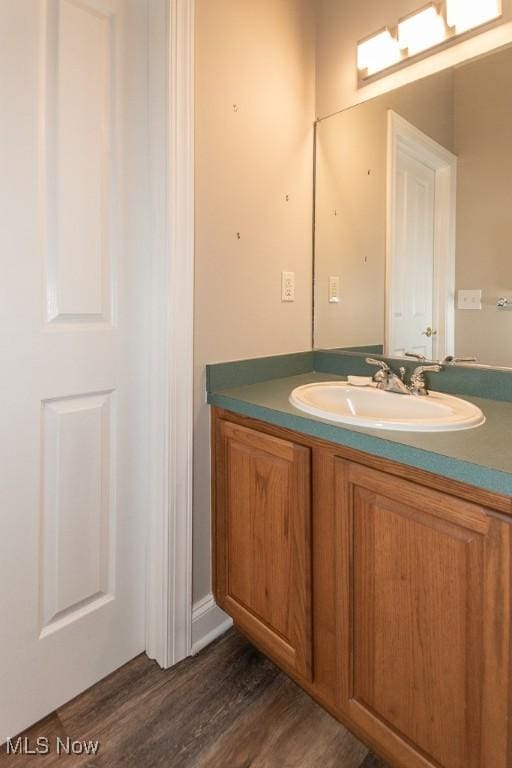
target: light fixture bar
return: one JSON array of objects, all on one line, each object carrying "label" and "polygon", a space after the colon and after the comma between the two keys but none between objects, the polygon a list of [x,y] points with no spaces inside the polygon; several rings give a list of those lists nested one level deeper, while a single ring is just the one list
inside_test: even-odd
[{"label": "light fixture bar", "polygon": [[357,66],[360,80],[364,80],[414,56],[454,38],[461,34],[497,19],[502,15],[502,0],[435,0],[399,20],[397,28],[386,27],[357,43]]},{"label": "light fixture bar", "polygon": [[445,23],[435,3],[432,2],[423,8],[401,19],[398,24],[398,39],[399,45],[402,50],[406,50],[408,55],[411,56],[437,45],[445,40],[447,31]]}]

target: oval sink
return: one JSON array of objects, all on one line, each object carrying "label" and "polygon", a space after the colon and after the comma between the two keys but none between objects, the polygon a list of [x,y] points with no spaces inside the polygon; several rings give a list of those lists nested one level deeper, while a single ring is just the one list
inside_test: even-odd
[{"label": "oval sink", "polygon": [[464,430],[474,428],[485,423],[485,416],[477,406],[454,396],[431,391],[428,397],[389,393],[372,387],[360,388],[341,382],[325,382],[301,386],[293,390],[289,399],[291,404],[304,412],[333,421],[349,425],[387,430],[419,432],[438,432]]}]

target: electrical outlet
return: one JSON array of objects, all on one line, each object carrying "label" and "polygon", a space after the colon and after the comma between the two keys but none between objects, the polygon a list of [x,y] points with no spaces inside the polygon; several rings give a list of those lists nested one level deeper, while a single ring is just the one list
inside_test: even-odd
[{"label": "electrical outlet", "polygon": [[340,276],[329,276],[329,303],[336,303],[336,304],[340,302]]},{"label": "electrical outlet", "polygon": [[482,310],[482,290],[459,290],[457,294],[457,306],[459,310]]},{"label": "electrical outlet", "polygon": [[295,272],[282,272],[282,302],[295,302]]}]

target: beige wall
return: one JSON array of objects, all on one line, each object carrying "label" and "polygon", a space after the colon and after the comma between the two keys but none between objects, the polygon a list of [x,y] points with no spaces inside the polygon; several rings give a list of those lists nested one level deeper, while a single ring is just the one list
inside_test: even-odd
[{"label": "beige wall", "polygon": [[481,311],[457,310],[456,315],[456,351],[458,355],[476,355],[480,363],[510,366],[512,362],[512,312],[497,312],[496,299],[502,296],[512,299],[512,105],[510,97],[512,90],[512,49],[487,57],[455,71],[455,149],[458,159],[456,288],[461,289],[483,289],[483,305]]},{"label": "beige wall", "polygon": [[[312,132],[314,117],[315,25],[311,0],[196,0],[196,232],[194,518],[194,600],[210,592],[210,484],[209,413],[205,403],[204,367],[206,363],[310,349],[311,343]],[[296,272],[296,303],[281,303],[281,274],[283,270]]]},{"label": "beige wall", "polygon": [[[315,283],[315,348],[384,344],[387,153],[387,113],[390,108],[448,149],[453,149],[453,70],[448,70],[374,99],[331,117],[318,125]],[[331,275],[340,276],[340,304],[328,302],[328,280]]]},{"label": "beige wall", "polygon": [[[485,45],[485,35],[453,46],[420,62],[406,66],[398,74],[378,79],[374,84],[358,90],[356,64],[356,49],[357,41],[385,26],[395,24],[399,18],[421,7],[423,3],[418,0],[367,0],[363,1],[345,0],[317,0],[317,48],[316,91],[317,117],[324,117],[354,104],[372,97],[383,91],[398,87],[406,82],[417,78],[475,55],[478,45]],[[512,0],[503,0],[503,23],[512,20]],[[496,26],[502,26],[500,21]]]}]

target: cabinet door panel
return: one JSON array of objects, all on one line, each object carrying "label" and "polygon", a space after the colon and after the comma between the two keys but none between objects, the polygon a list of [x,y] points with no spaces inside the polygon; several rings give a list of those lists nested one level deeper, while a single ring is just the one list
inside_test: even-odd
[{"label": "cabinet door panel", "polygon": [[216,592],[218,602],[251,637],[279,661],[304,677],[311,678],[311,546],[310,523],[310,449],[220,420],[218,424],[217,447],[217,472],[216,535],[217,547]]},{"label": "cabinet door panel", "polygon": [[[395,755],[398,762],[411,768],[431,766],[446,768],[505,768],[507,704],[503,680],[497,684],[496,664],[506,681],[509,662],[509,629],[498,617],[509,617],[510,525],[489,517],[483,509],[422,488],[415,494],[415,484],[339,460],[337,467],[337,494],[340,554],[343,572],[341,605],[347,622],[352,621],[351,630],[342,631],[343,712]],[[500,649],[491,665],[484,660],[491,642]],[[489,762],[488,745],[497,741],[502,745],[493,762]],[[490,579],[496,585],[496,569],[502,574],[503,592],[489,589]],[[492,686],[496,695],[492,709],[485,702]]]}]

